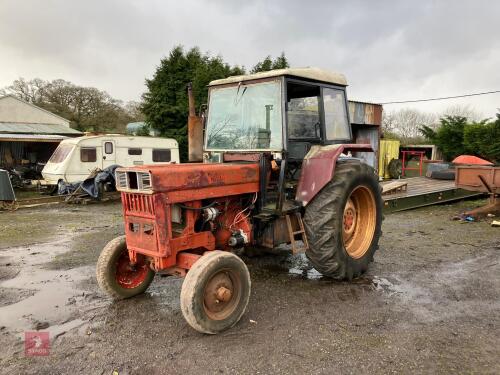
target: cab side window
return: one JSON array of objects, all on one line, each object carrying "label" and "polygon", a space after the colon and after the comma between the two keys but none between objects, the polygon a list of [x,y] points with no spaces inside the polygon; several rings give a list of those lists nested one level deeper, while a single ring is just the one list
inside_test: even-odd
[{"label": "cab side window", "polygon": [[80,151],[81,162],[96,162],[97,159],[96,154],[96,148],[94,147],[82,147]]},{"label": "cab side window", "polygon": [[326,136],[326,140],[349,140],[351,137],[348,120],[345,102],[345,94],[343,90],[324,88],[323,91],[323,101],[325,120]]},{"label": "cab side window", "polygon": [[319,139],[321,136],[320,123],[320,87],[311,85],[304,85],[292,82],[289,82],[287,88],[288,100],[287,107],[288,129],[288,134],[289,138],[298,140],[303,139]]}]

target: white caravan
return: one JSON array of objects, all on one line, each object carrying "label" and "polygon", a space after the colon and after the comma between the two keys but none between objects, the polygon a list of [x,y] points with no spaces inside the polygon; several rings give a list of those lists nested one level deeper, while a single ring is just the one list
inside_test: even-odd
[{"label": "white caravan", "polygon": [[84,180],[96,168],[103,169],[112,165],[118,165],[125,167],[137,165],[179,163],[179,154],[177,140],[166,138],[115,135],[95,135],[66,139],[61,142],[47,163],[42,171],[43,180],[42,185],[57,185],[60,180],[70,183]]}]

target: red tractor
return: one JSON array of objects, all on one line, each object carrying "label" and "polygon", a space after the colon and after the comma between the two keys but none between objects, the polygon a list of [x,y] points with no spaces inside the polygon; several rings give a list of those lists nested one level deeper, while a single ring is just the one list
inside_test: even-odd
[{"label": "red tractor", "polygon": [[311,264],[323,275],[341,280],[354,278],[366,271],[377,249],[381,233],[382,203],[378,179],[374,169],[351,155],[360,152],[373,152],[370,144],[350,144],[352,137],[345,88],[347,84],[343,75],[311,68],[278,70],[217,80],[210,83],[208,111],[200,117],[195,115],[194,104],[190,90],[190,114],[188,123],[190,163],[120,168],[116,171],[117,188],[121,193],[126,234],[109,242],[100,255],[97,266],[97,279],[101,288],[115,299],[127,298],[145,292],[157,272],[185,277],[181,292],[181,310],[188,323],[199,332],[215,334],[236,324],[244,313],[249,300],[251,283],[247,265],[235,254],[247,246],[255,248],[272,248],[288,242],[294,252],[304,251]]}]

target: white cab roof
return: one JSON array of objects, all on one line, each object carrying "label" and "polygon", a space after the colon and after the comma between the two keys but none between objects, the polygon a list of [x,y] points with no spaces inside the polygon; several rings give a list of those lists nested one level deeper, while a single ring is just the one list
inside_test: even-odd
[{"label": "white cab roof", "polygon": [[247,75],[233,76],[223,79],[215,80],[210,82],[209,86],[224,85],[224,84],[237,83],[245,81],[284,76],[289,76],[307,79],[317,81],[335,84],[338,85],[347,86],[347,82],[345,77],[343,74],[324,70],[317,68],[308,67],[306,68],[293,68],[279,69]]}]

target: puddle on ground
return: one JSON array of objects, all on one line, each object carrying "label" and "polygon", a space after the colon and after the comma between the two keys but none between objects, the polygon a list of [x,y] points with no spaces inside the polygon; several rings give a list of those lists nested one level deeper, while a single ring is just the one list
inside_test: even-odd
[{"label": "puddle on ground", "polygon": [[0,278],[0,290],[5,291],[0,297],[0,327],[7,327],[7,329],[18,333],[27,330],[43,330],[51,332],[55,337],[84,324],[84,320],[72,319],[76,312],[80,312],[83,305],[87,308],[97,303],[93,295],[77,287],[93,273],[92,267],[83,267],[66,270],[51,270],[44,268],[44,265],[56,256],[70,250],[70,240],[62,238],[49,243],[18,247],[0,250],[2,256],[1,269],[12,268],[18,270],[8,278]]},{"label": "puddle on ground", "polygon": [[[347,284],[344,282],[340,282],[324,276],[312,266],[304,253],[294,254],[286,250],[276,254],[248,259],[248,263],[252,265],[256,274],[264,272],[268,275],[274,273],[281,275],[286,274],[290,277],[295,278],[300,278],[305,280],[318,281],[342,285]],[[387,280],[376,276],[364,275],[361,277],[350,281],[348,285],[359,285],[375,291],[382,291],[387,292],[390,290],[386,287],[393,284]]]},{"label": "puddle on ground", "polygon": [[386,278],[375,276],[371,277],[371,281],[376,291],[381,291],[390,296],[397,296],[402,298],[406,300],[418,300],[422,302],[429,302],[431,301],[427,292],[427,291],[415,284],[410,282],[409,280],[404,280],[395,275],[391,276],[392,281]]},{"label": "puddle on ground", "polygon": [[278,248],[271,254],[265,254],[249,258],[246,259],[246,263],[253,269],[254,273],[259,274],[274,275],[272,274],[280,275],[287,274],[292,277],[297,277],[308,280],[319,280],[324,278],[309,262],[304,253],[293,254],[286,248]]},{"label": "puddle on ground", "polygon": [[312,280],[317,280],[323,278],[322,274],[312,267],[304,253],[300,253],[295,255],[290,254],[288,261],[290,263],[287,268],[289,274],[295,276],[299,276],[305,279]]}]

